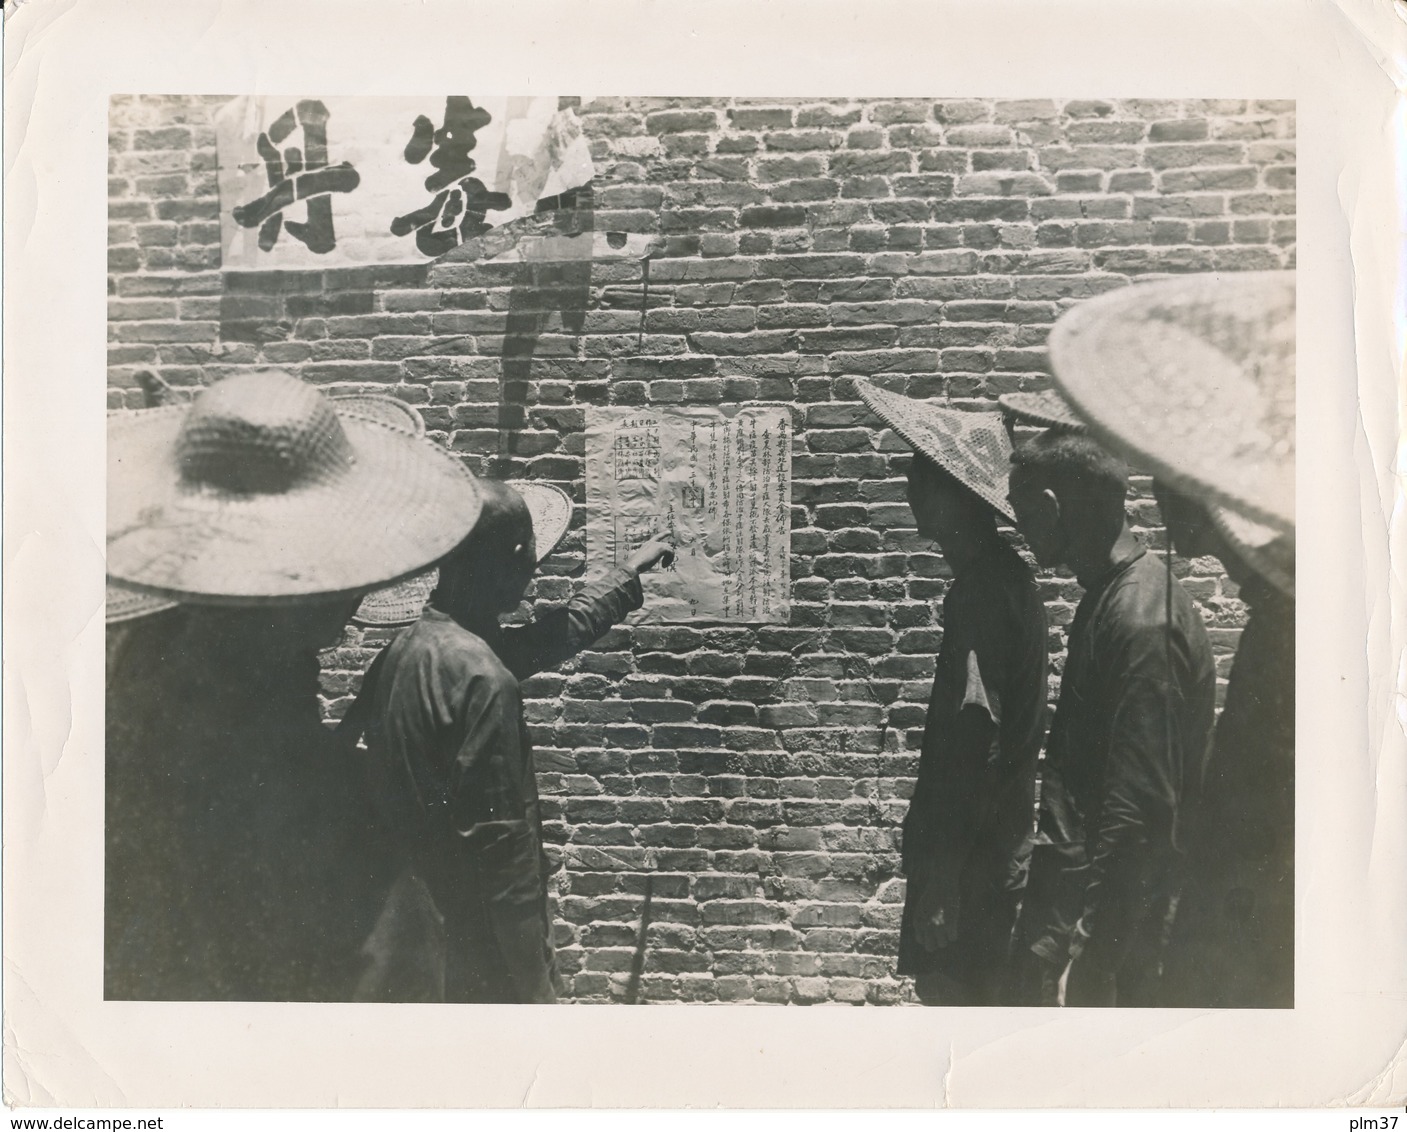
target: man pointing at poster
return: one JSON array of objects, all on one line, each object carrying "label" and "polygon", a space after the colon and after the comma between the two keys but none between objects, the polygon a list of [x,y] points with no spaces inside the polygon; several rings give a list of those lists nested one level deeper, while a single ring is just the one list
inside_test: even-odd
[{"label": "man pointing at poster", "polygon": [[[483,512],[471,535],[441,564],[438,584],[421,618],[382,653],[369,671],[356,709],[367,712],[372,791],[404,850],[406,869],[379,928],[381,952],[401,957],[387,964],[390,980],[408,952],[425,961],[429,924],[443,923],[443,955],[427,962],[439,970],[445,1002],[554,1002],[555,964],[547,899],[548,876],[532,752],[518,681],[585,648],[643,600],[638,575],[671,553],[665,544],[651,539],[620,566],[588,586],[564,609],[522,628],[500,628],[499,616],[517,609],[539,560],[531,514],[521,495],[506,484],[483,480]],[[383,984],[365,997],[397,998],[397,991]]]}]

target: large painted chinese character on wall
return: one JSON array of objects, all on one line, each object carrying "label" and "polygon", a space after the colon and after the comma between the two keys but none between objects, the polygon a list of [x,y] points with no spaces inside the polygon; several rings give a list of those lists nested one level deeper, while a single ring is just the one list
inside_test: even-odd
[{"label": "large painted chinese character on wall", "polygon": [[571,234],[564,253],[561,226],[551,227],[552,215],[570,210],[574,193],[590,184],[594,166],[574,111],[560,108],[556,96],[489,98],[451,95],[378,97],[240,97],[221,109],[216,118],[221,206],[222,267],[227,270],[309,269],[385,263],[424,263],[460,249],[467,259],[528,254],[534,238],[550,243],[562,255],[596,259],[605,250],[611,259],[643,254],[648,236],[606,240],[606,233]]}]

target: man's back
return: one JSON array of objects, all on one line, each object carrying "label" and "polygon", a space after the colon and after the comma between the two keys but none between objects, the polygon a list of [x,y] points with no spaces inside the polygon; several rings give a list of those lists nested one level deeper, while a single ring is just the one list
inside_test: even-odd
[{"label": "man's back", "polygon": [[395,810],[388,814],[423,835],[442,836],[465,830],[478,821],[502,817],[523,818],[536,798],[517,682],[485,640],[431,607],[387,648],[368,677],[374,684],[373,709],[368,728],[368,742],[375,756],[372,766],[374,792]]},{"label": "man's back", "polygon": [[107,749],[106,997],[127,999],[350,1000],[367,957],[362,949],[391,878],[392,861],[359,788],[357,767],[319,720],[317,659],[313,653],[281,661],[231,648],[223,635],[198,623],[176,622],[172,631],[154,626],[150,641],[137,642],[113,685]]},{"label": "man's back", "polygon": [[367,737],[372,791],[402,845],[410,868],[433,900],[448,935],[446,997],[457,1001],[552,1001],[552,959],[538,793],[517,681],[483,639],[432,607],[379,656],[368,676],[373,698]]}]

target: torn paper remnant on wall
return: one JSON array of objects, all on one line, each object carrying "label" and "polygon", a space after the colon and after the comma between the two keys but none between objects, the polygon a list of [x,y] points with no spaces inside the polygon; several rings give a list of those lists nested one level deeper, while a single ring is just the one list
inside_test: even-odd
[{"label": "torn paper remnant on wall", "polygon": [[586,421],[587,571],[599,575],[654,535],[666,537],[677,549],[673,566],[644,575],[646,603],[631,621],[670,621],[787,622],[789,606],[791,436],[788,414],[781,408],[588,409]]}]

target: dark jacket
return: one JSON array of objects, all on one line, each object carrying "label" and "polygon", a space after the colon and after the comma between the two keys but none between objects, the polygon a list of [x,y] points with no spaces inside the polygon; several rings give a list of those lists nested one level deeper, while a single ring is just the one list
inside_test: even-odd
[{"label": "dark jacket", "polygon": [[365,944],[393,877],[394,858],[378,833],[356,768],[320,719],[317,655],[311,651],[282,663],[251,654],[204,622],[197,613],[184,613],[133,628],[131,640],[109,684],[106,774],[105,996],[110,999],[221,1000],[351,1000],[368,960]]},{"label": "dark jacket", "polygon": [[[1014,551],[1002,545],[951,585],[943,603],[943,634],[925,726],[918,778],[903,828],[903,870],[909,879],[897,972],[910,975],[943,968],[961,982],[988,984],[975,992],[993,994],[991,984],[1005,960],[1019,893],[1025,882],[1034,814],[1034,790],[1047,695],[1047,620],[1031,571]],[[963,876],[958,941],[938,953],[920,946],[913,923],[922,886],[941,864]],[[984,748],[974,749],[963,721],[975,715],[989,724],[977,732],[991,737]]]},{"label": "dark jacket", "polygon": [[1168,1005],[1222,1008],[1288,1008],[1294,1005],[1295,694],[1295,601],[1257,580],[1244,584],[1241,595],[1250,607],[1250,618],[1241,636],[1203,785],[1186,892],[1180,905],[1169,957]]},{"label": "dark jacket", "polygon": [[393,921],[417,903],[406,887],[427,893],[444,931],[444,998],[455,1001],[552,1002],[554,966],[548,899],[548,869],[530,739],[522,711],[518,681],[585,648],[643,600],[639,580],[619,568],[587,586],[567,605],[526,626],[503,628],[481,637],[432,606],[375,659],[358,700],[366,712],[371,792],[403,850],[412,878],[402,881],[400,910],[388,914]]},{"label": "dark jacket", "polygon": [[1087,588],[1071,626],[1068,653],[1042,777],[1039,828],[1022,934],[1029,947],[1052,964],[1063,965],[1073,942],[1086,968],[1117,983],[1120,1004],[1148,1004],[1154,994],[1168,931],[1182,880],[1189,811],[1205,766],[1214,715],[1215,668],[1207,634],[1193,602],[1175,580],[1169,593],[1165,564],[1140,548]]}]

